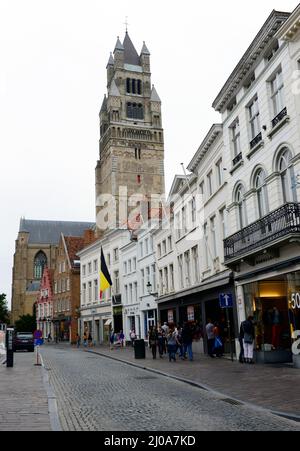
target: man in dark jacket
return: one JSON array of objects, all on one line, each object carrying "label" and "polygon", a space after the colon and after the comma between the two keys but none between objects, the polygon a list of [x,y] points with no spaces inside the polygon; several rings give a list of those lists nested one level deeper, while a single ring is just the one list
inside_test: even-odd
[{"label": "man in dark jacket", "polygon": [[184,348],[184,355],[186,359],[186,353],[188,353],[189,360],[192,361],[193,361],[193,352],[192,348],[193,340],[193,334],[190,325],[187,323],[185,323],[182,332],[182,341]]},{"label": "man in dark jacket", "polygon": [[241,324],[240,337],[243,340],[244,358],[245,363],[253,364],[254,363],[253,358],[254,347],[255,335],[255,329],[253,320],[254,320],[253,316],[249,316],[248,319]]}]

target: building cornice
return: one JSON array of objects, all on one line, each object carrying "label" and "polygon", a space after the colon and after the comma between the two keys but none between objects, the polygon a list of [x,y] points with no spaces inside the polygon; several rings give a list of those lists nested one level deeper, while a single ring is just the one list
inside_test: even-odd
[{"label": "building cornice", "polygon": [[200,163],[203,159],[214,143],[218,137],[222,134],[223,130],[223,128],[222,124],[213,124],[207,135],[203,141],[200,146],[189,165],[188,166],[188,170],[191,172],[195,172]]},{"label": "building cornice", "polygon": [[286,12],[279,12],[274,10],[269,17],[243,56],[223,87],[213,103],[213,108],[220,113],[224,112],[228,104],[234,95],[236,95],[243,82],[249,74],[257,65],[261,57],[269,46],[271,41],[275,38],[278,31],[287,20],[291,14]]},{"label": "building cornice", "polygon": [[287,42],[289,42],[293,41],[299,36],[300,32],[300,5],[298,5],[289,18],[280,29],[276,35],[277,38]]}]

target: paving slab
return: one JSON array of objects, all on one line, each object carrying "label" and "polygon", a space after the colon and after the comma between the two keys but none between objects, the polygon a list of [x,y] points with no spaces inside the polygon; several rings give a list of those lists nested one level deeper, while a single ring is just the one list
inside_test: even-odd
[{"label": "paving slab", "polygon": [[[0,403],[1,407],[0,420],[0,431],[52,431],[48,405],[48,399],[43,380],[43,368],[35,366],[35,355],[32,353],[15,353],[14,358],[14,368],[7,368],[6,365],[0,364]],[[0,356],[0,360],[3,360],[2,356]]]}]

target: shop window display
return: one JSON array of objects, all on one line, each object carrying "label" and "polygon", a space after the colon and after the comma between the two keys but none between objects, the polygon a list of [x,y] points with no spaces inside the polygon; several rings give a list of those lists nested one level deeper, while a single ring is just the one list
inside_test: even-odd
[{"label": "shop window display", "polygon": [[[277,278],[249,284],[244,286],[244,293],[246,313],[247,317],[251,315],[254,317],[256,338],[255,343],[257,351],[271,352],[283,350],[290,351],[292,346],[292,340],[293,332],[300,329],[300,272],[280,276]],[[296,301],[297,297],[299,293],[299,303]]]}]

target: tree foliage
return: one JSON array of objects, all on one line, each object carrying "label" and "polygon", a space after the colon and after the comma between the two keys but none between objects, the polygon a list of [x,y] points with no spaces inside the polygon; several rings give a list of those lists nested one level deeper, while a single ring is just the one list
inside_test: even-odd
[{"label": "tree foliage", "polygon": [[9,321],[9,315],[7,303],[6,296],[5,294],[0,294],[0,322],[4,323],[8,323]]},{"label": "tree foliage", "polygon": [[15,330],[18,332],[31,332],[33,333],[36,329],[36,317],[32,315],[23,315],[25,316],[21,316],[19,320],[16,321],[15,326]]}]

